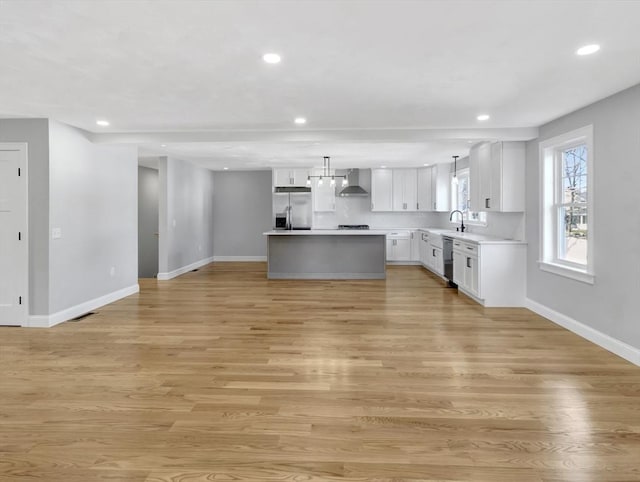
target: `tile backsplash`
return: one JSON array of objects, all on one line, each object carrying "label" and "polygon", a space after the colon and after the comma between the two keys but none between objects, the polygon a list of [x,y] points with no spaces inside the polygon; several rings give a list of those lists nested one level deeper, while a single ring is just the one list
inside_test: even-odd
[{"label": "tile backsplash", "polygon": [[340,224],[367,224],[372,228],[391,228],[404,227],[409,228],[413,227],[417,228],[431,226],[438,223],[438,213],[413,213],[391,212],[372,212],[370,208],[371,202],[370,197],[356,197],[346,198],[336,197],[336,212],[317,212],[313,214],[313,227],[320,229],[335,229]]},{"label": "tile backsplash", "polygon": [[[491,212],[487,214],[487,222],[486,226],[476,225],[470,225],[465,222],[469,232],[503,238],[521,240],[525,239],[525,213],[503,213]],[[449,222],[449,213],[437,213],[439,218],[438,223],[438,227],[445,229],[454,229],[460,225],[459,219],[459,215],[455,218],[459,220],[455,223]]]}]

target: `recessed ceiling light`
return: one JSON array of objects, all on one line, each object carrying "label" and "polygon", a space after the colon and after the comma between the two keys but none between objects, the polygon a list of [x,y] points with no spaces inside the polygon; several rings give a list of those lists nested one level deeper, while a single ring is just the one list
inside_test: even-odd
[{"label": "recessed ceiling light", "polygon": [[423,166],[425,166],[425,167],[430,165],[428,163],[424,163]]},{"label": "recessed ceiling light", "polygon": [[223,170],[227,170],[230,168],[226,167],[223,167]]},{"label": "recessed ceiling light", "polygon": [[482,115],[478,115],[477,118],[478,121],[485,121],[490,119],[490,116],[486,114],[480,114]]},{"label": "recessed ceiling light", "polygon": [[300,117],[298,117],[294,119],[295,124],[302,125],[302,124],[306,124],[306,118]]},{"label": "recessed ceiling light", "polygon": [[263,55],[263,59],[266,63],[273,64],[277,64],[281,62],[281,57],[279,54],[275,53],[267,53]]},{"label": "recessed ceiling light", "polygon": [[467,142],[468,144],[472,144],[475,142],[472,140],[468,140]]},{"label": "recessed ceiling light", "polygon": [[586,45],[578,49],[576,52],[577,55],[582,56],[589,55],[594,53],[600,50],[600,45],[596,44],[589,44],[591,45]]},{"label": "recessed ceiling light", "polygon": [[388,166],[382,165],[381,168],[384,169]]},{"label": "recessed ceiling light", "polygon": [[98,126],[102,126],[105,127],[110,125],[109,121],[101,119],[102,120],[97,120],[96,123]]},{"label": "recessed ceiling light", "polygon": [[161,144],[161,147],[164,147],[162,148],[166,147],[166,144]]}]

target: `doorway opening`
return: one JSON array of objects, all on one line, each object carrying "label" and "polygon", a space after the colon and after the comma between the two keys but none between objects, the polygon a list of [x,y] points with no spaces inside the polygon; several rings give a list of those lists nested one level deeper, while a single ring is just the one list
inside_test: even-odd
[{"label": "doorway opening", "polygon": [[138,169],[138,278],[156,278],[159,270],[159,172],[157,166],[154,168],[152,163],[141,159]]}]

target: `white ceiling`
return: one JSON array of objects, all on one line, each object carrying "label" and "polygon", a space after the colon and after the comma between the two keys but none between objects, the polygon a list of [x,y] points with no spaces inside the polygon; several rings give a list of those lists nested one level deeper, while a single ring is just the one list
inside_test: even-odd
[{"label": "white ceiling", "polygon": [[[293,161],[318,155],[353,156],[352,164],[383,155],[402,163],[417,162],[414,156],[447,156],[467,144],[465,134],[479,127],[509,129],[537,126],[587,104],[640,82],[640,1],[520,0],[434,0],[210,1],[176,0],[80,1],[0,0],[0,117],[49,117],[97,133],[120,133],[119,142],[134,142],[144,147],[142,153],[154,154],[160,142],[169,145],[161,152],[210,162],[210,168],[234,159],[237,167],[267,166],[271,159]],[[321,150],[289,141],[291,131],[323,133]],[[376,130],[399,133],[365,147],[350,132]],[[442,138],[431,134],[426,146],[399,146],[426,141],[402,135],[409,128],[443,133]],[[579,46],[597,41],[603,50],[587,58],[573,54]],[[167,133],[202,132],[197,145],[175,140]],[[284,59],[280,65],[266,65],[261,59],[263,52],[278,51]],[[292,125],[294,116],[306,116],[308,124],[300,127]],[[479,113],[489,113],[492,119],[482,124],[475,119]],[[96,118],[108,118],[111,127],[96,127]],[[144,144],[132,133],[153,133]],[[242,141],[232,139],[237,132],[244,132]],[[241,157],[228,157],[230,151]]]}]

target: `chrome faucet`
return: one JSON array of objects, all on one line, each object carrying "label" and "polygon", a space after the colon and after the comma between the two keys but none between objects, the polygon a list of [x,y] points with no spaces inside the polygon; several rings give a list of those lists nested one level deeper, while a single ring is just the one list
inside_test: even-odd
[{"label": "chrome faucet", "polygon": [[461,217],[461,226],[457,228],[456,229],[456,230],[464,233],[464,232],[466,228],[464,224],[464,214],[462,211],[458,210],[455,210],[451,212],[450,217],[450,221],[452,221],[453,215],[456,213],[460,213]]}]

